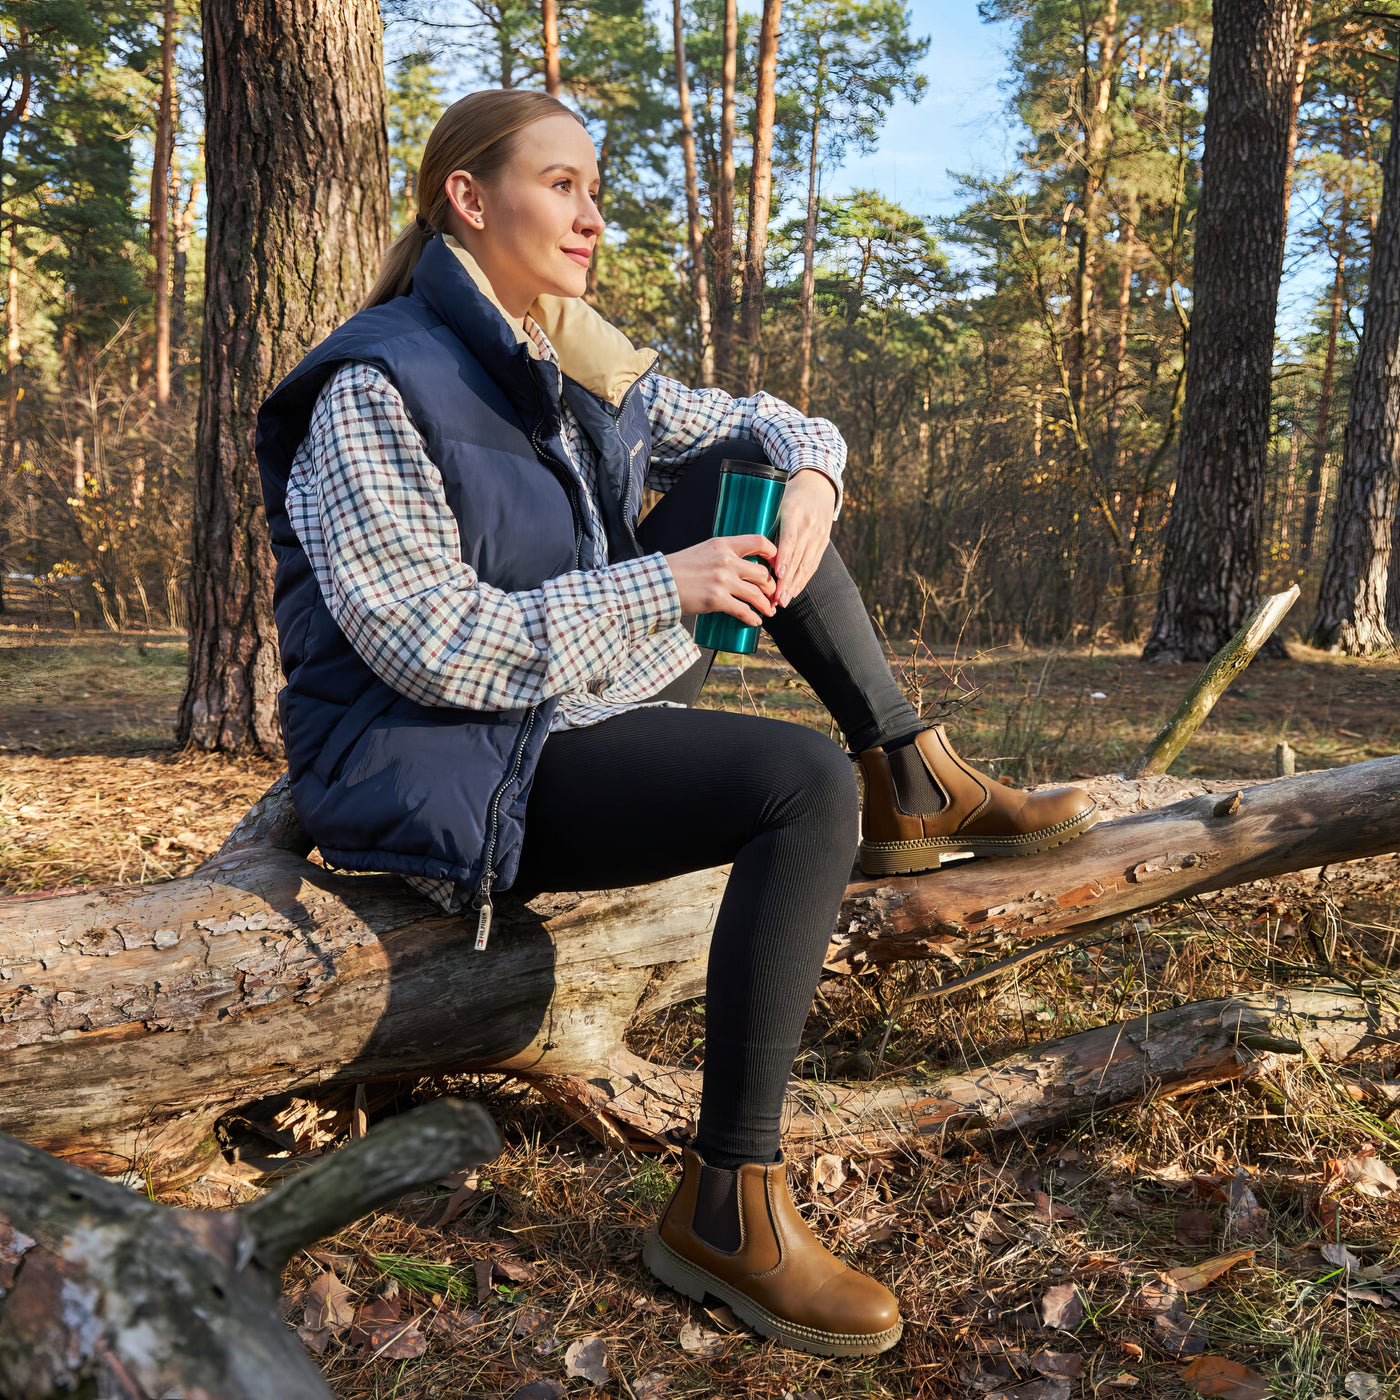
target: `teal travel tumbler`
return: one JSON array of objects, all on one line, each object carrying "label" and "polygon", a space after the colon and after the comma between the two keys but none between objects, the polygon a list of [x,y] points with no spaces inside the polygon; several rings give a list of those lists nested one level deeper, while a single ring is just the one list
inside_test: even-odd
[{"label": "teal travel tumbler", "polygon": [[[726,459],[721,464],[713,532],[715,537],[760,534],[773,538],[787,474],[784,470],[763,462]],[[749,655],[756,650],[760,627],[746,624],[728,613],[712,612],[698,616],[694,637],[698,646]]]}]

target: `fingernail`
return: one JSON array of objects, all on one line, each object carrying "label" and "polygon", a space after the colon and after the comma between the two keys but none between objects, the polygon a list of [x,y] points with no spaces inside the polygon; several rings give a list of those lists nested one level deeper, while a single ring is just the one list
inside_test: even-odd
[{"label": "fingernail", "polygon": [[776,572],[779,578],[786,576],[786,564],[780,564],[777,568]]}]

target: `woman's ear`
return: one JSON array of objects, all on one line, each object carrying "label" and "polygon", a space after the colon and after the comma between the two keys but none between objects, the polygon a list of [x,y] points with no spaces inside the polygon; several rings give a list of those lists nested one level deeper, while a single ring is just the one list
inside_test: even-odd
[{"label": "woman's ear", "polygon": [[458,170],[451,173],[445,181],[445,193],[454,212],[472,229],[484,228],[484,211],[482,205],[480,184],[467,172]]}]

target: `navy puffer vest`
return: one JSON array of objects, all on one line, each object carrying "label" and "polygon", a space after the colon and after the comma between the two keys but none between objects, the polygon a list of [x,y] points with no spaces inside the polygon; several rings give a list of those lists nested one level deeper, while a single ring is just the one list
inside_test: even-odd
[{"label": "navy puffer vest", "polygon": [[[560,437],[559,373],[531,356],[440,235],[427,245],[415,272],[412,293],[355,315],[307,356],[273,391],[258,414],[257,452],[276,563],[274,606],[286,683],[278,701],[296,811],[328,862],[342,868],[450,878],[479,893],[510,886],[518,866],[527,796],[555,703],[494,712],[421,705],[394,691],[371,672],[332,617],[284,507],[289,473],[322,386],[347,361],[373,364],[394,383],[438,470],[460,533],[462,557],[484,582],[506,591],[533,590],[554,576],[603,563],[603,543],[587,537],[578,483]],[[599,452],[598,506],[606,527],[606,557],[616,562],[639,554],[635,533],[651,440],[636,369],[651,361],[629,347],[610,398],[564,376],[564,395]],[[568,315],[594,318],[605,340],[627,342],[580,302]]]}]

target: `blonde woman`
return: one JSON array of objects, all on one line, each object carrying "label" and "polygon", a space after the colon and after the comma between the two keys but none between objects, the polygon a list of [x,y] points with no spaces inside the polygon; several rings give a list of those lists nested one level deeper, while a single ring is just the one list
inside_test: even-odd
[{"label": "blonde woman", "polygon": [[[473,93],[448,108],[428,140],[417,184],[419,216],[394,243],[367,305],[314,350],[266,401],[259,422],[259,459],[278,568],[276,610],[286,682],[280,707],[297,810],[328,860],[344,868],[399,872],[448,911],[467,911],[467,935],[486,945],[495,892],[621,887],[733,862],[709,953],[703,1090],[697,1132],[683,1152],[683,1176],[643,1254],[655,1276],[692,1297],[718,1296],[759,1332],[816,1354],[862,1356],[893,1346],[902,1327],[894,1295],[823,1249],[791,1204],[778,1135],[784,1090],[858,843],[857,789],[850,756],[820,733],[796,724],[692,707],[712,659],[691,640],[695,615],[718,610],[764,628],[833,714],[864,769],[867,797],[861,865],[876,872],[931,870],[948,851],[1001,855],[1045,850],[1090,824],[1094,804],[1076,789],[1028,796],[984,779],[954,756],[940,728],[924,727],[890,674],[862,603],[828,537],[840,503],[845,446],[835,428],[764,394],[743,398],[681,386],[581,300],[602,223],[595,151],[581,120],[550,96],[521,90]],[[748,456],[787,471],[777,546],[758,536],[709,539],[720,460]],[[644,487],[666,495],[639,525]]]}]

